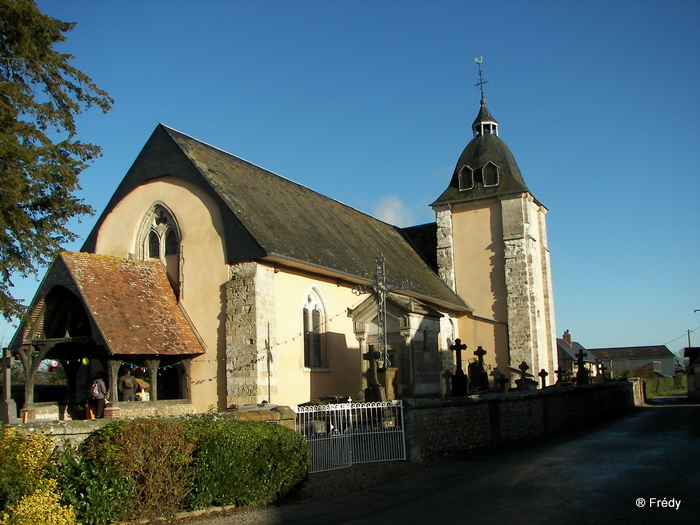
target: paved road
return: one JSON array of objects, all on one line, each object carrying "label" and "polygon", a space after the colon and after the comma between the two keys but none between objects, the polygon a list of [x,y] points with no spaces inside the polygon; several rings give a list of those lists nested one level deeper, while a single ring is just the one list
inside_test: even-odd
[{"label": "paved road", "polygon": [[418,479],[406,480],[322,501],[304,502],[294,505],[198,521],[198,525],[226,525],[403,524],[473,524],[484,525],[569,523],[700,524],[700,405],[688,403],[686,399],[663,399],[649,407],[637,408],[629,416],[596,429],[528,448],[487,454],[427,472]]}]

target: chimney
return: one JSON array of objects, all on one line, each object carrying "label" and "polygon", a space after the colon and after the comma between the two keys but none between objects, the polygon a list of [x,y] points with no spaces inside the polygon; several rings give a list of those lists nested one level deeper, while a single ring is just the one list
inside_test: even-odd
[{"label": "chimney", "polygon": [[567,329],[563,335],[563,337],[564,341],[570,346],[572,346],[571,334],[570,333]]}]

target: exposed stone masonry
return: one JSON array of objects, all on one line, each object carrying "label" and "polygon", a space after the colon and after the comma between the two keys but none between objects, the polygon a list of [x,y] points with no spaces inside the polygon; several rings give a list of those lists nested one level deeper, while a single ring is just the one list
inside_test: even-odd
[{"label": "exposed stone masonry", "polygon": [[227,406],[253,404],[272,398],[276,394],[277,388],[272,345],[274,339],[274,274],[272,269],[254,262],[246,262],[232,266],[230,270],[230,279],[226,286],[226,372]]},{"label": "exposed stone masonry", "polygon": [[437,260],[439,277],[454,291],[456,291],[454,261],[454,246],[451,211],[447,206],[443,209],[436,209],[437,237]]}]

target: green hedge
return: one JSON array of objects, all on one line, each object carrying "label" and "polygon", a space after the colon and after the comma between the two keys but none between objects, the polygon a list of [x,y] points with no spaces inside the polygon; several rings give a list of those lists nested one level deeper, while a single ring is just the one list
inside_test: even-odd
[{"label": "green hedge", "polygon": [[53,444],[43,436],[27,437],[13,429],[3,430],[0,442],[0,523],[30,523],[19,518],[20,512],[27,516],[37,512],[45,513],[48,505],[53,505],[54,514],[65,511],[64,523],[98,524],[159,518],[171,518],[176,512],[218,505],[242,506],[269,503],[286,494],[306,480],[311,455],[303,437],[293,431],[275,424],[218,419],[215,415],[198,418],[158,418],[113,421],[91,434],[78,449],[66,445],[52,454]]},{"label": "green hedge", "polygon": [[233,423],[229,421],[202,421],[195,425],[200,436],[195,453],[195,484],[190,496],[190,507],[201,508],[217,505],[229,505],[244,506],[267,503],[289,492],[306,478],[310,461],[309,449],[303,438],[296,433],[278,425],[267,423]]},{"label": "green hedge", "polygon": [[678,373],[672,378],[668,377],[662,378],[643,378],[647,394],[656,394],[677,391],[687,390],[686,375]]}]

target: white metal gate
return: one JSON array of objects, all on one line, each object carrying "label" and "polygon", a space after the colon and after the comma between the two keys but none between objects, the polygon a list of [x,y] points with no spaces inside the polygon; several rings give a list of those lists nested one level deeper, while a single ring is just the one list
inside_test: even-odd
[{"label": "white metal gate", "polygon": [[311,473],[348,467],[354,463],[363,463],[402,460],[406,460],[402,405],[401,400],[393,401],[365,403],[350,403],[308,406],[300,406],[297,411],[296,426],[297,432],[305,436],[311,451]]}]

